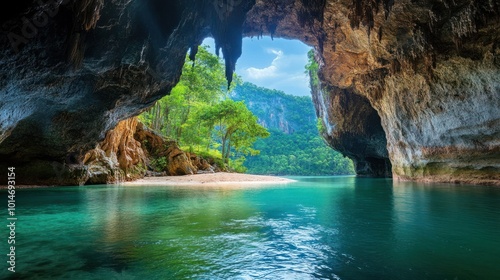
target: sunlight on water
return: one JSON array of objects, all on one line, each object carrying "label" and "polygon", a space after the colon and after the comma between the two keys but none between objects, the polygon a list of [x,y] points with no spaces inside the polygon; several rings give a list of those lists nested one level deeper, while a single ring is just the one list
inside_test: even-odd
[{"label": "sunlight on water", "polygon": [[[384,179],[360,179],[352,177],[301,177],[297,183],[263,188],[241,189],[218,188],[198,190],[189,188],[100,186],[18,190],[18,213],[16,275],[4,270],[0,274],[1,279],[268,279],[495,279],[500,272],[500,189],[470,186],[426,185],[411,183],[397,183]],[[9,233],[3,228],[2,237]]]}]

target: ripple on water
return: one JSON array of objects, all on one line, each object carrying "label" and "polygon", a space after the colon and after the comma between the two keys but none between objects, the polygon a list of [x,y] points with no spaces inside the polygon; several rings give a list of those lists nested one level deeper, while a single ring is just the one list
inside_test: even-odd
[{"label": "ripple on water", "polygon": [[[448,189],[420,188],[416,186],[402,186],[394,189],[390,186],[366,187],[372,183],[378,186],[384,181],[335,178],[321,180],[321,185],[314,187],[314,180],[302,181],[303,187],[229,191],[192,191],[155,188],[123,188],[109,187],[68,190],[45,193],[25,191],[20,196],[19,209],[22,214],[17,231],[20,242],[18,250],[20,272],[16,277],[25,279],[335,279],[497,279],[499,274],[500,250],[500,190],[471,190],[455,187]],[[0,280],[9,277],[4,271],[0,271]]]},{"label": "ripple on water", "polygon": [[[252,229],[245,233],[223,233],[210,236],[199,241],[205,244],[219,244],[215,248],[202,252],[203,258],[212,260],[219,269],[212,274],[239,279],[319,279],[329,267],[323,264],[335,254],[334,250],[320,241],[326,235],[336,234],[336,231],[311,222],[316,215],[316,209],[300,206],[300,215],[289,214],[277,219],[267,219],[260,216],[253,216],[243,220],[233,220],[223,223],[223,227],[231,226],[234,231]],[[335,279],[335,275],[330,271],[329,279]]]}]

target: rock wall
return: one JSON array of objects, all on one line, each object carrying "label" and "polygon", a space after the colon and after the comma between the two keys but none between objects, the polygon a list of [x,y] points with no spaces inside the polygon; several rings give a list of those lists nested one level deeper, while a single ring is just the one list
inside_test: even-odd
[{"label": "rock wall", "polygon": [[[456,182],[500,185],[500,95],[499,2],[463,0],[409,1],[338,0],[326,1],[284,1],[275,2],[259,1],[250,12],[244,29],[247,34],[255,36],[266,34],[288,38],[296,38],[315,47],[316,57],[320,65],[319,76],[320,84],[313,94],[317,111],[327,129],[324,135],[330,145],[358,162],[357,169],[372,175],[383,174],[389,158],[394,178],[406,180]],[[360,163],[359,158],[383,160],[384,164]],[[378,127],[379,118],[384,134]]]},{"label": "rock wall", "polygon": [[388,158],[387,143],[385,133],[381,125],[381,121],[379,115],[366,98],[357,94],[353,93],[348,90],[341,90],[337,88],[322,87],[318,85],[311,84],[312,93],[317,115],[321,120],[323,129],[320,132],[330,146],[344,155],[352,159],[358,176],[383,177],[391,177],[391,163]]},{"label": "rock wall", "polygon": [[[185,152],[179,147],[177,142],[166,138],[149,129],[139,122],[134,133],[134,138],[142,145],[140,147],[145,155],[145,165],[149,171],[160,168],[156,173],[161,173],[160,175],[174,176],[189,175],[201,173],[209,173],[220,172],[221,170],[213,160],[203,158],[193,153]],[[157,161],[165,161],[159,166],[154,166],[153,161],[159,162]]]},{"label": "rock wall", "polygon": [[[314,0],[162,1],[116,0],[66,0],[53,2],[23,1],[2,4],[2,33],[0,45],[0,167],[18,166],[20,183],[54,183],[54,178],[79,178],[87,172],[84,162],[86,151],[95,147],[118,122],[137,114],[168,93],[178,80],[186,52],[191,46],[191,54],[196,55],[196,45],[211,34],[225,56],[228,81],[241,51],[241,36],[269,35],[298,39],[314,47],[321,67],[319,73],[320,85],[315,99],[318,113],[330,129],[326,136],[331,145],[357,161],[359,171],[368,175],[387,175],[387,159],[391,161],[393,177],[414,180],[500,184],[500,99],[499,0],[463,0]],[[77,183],[68,179],[62,183]]]},{"label": "rock wall", "polygon": [[[0,71],[0,170],[12,165],[18,168],[18,183],[31,184],[75,184],[80,182],[67,179],[86,174],[85,153],[105,138],[106,132],[115,127],[119,121],[138,114],[170,91],[178,81],[187,52],[190,47],[194,56],[198,44],[209,34],[217,38],[217,44],[226,58],[228,77],[232,77],[235,62],[241,51],[241,33],[238,29],[244,19],[244,14],[251,6],[251,1],[244,1],[235,6],[230,3],[221,6],[211,1],[186,0],[180,1],[152,0],[148,1],[130,0],[105,1],[99,0],[25,1],[12,4],[1,3]],[[1,173],[0,178],[4,182],[5,174]]]},{"label": "rock wall", "polygon": [[105,139],[100,143],[96,147],[85,154],[83,162],[87,169],[88,178],[84,183],[91,184],[98,184],[115,183],[124,181],[128,181],[144,177],[146,169],[146,164],[148,160],[140,142],[134,138],[139,121],[135,118],[132,118],[119,122],[115,128],[107,132]]}]

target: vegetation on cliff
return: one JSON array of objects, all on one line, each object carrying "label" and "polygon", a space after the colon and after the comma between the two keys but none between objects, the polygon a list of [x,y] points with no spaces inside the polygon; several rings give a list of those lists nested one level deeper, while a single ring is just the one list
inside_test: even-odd
[{"label": "vegetation on cliff", "polygon": [[258,87],[248,82],[237,86],[231,95],[234,100],[245,100],[249,108],[259,119],[259,123],[268,128],[271,133],[270,137],[256,141],[254,148],[261,151],[258,155],[249,156],[245,162],[248,172],[258,174],[294,175],[329,175],[354,174],[353,162],[346,158],[326,145],[323,139],[319,136],[316,118],[311,98],[288,95],[280,91]]}]

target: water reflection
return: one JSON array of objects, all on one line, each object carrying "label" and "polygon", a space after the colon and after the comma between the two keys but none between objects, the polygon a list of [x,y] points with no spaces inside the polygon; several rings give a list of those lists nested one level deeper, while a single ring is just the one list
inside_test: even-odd
[{"label": "water reflection", "polygon": [[386,273],[381,256],[389,256],[394,238],[394,221],[392,187],[388,185],[386,179],[374,179],[355,178],[352,184],[355,188],[341,189],[331,193],[331,198],[335,203],[335,207],[329,211],[337,214],[331,219],[331,226],[337,228],[339,233],[334,240],[328,240],[328,244],[337,244],[337,254],[333,256],[332,263],[336,274],[341,278],[349,279],[363,277],[380,277]]},{"label": "water reflection", "polygon": [[[405,266],[414,271],[425,271],[427,276],[447,278],[460,278],[460,275],[475,278],[479,276],[495,278],[500,269],[493,273],[490,268],[497,267],[494,263],[500,261],[500,225],[499,206],[500,199],[498,190],[487,187],[428,184],[423,184],[407,182],[394,182],[395,206],[397,210],[397,229],[396,234],[398,242],[399,266]],[[431,269],[438,264],[439,270]]]},{"label": "water reflection", "polygon": [[[22,191],[19,195],[19,206],[23,219],[18,235],[24,239],[19,247],[20,271],[16,278],[35,279],[67,278],[76,279],[136,278],[173,279],[411,279],[495,278],[499,274],[500,252],[500,190],[482,187],[435,185],[393,182],[385,179],[368,179],[349,177],[307,177],[292,185],[249,189],[203,189],[160,187],[93,187]],[[0,279],[9,276],[0,271]]]}]

